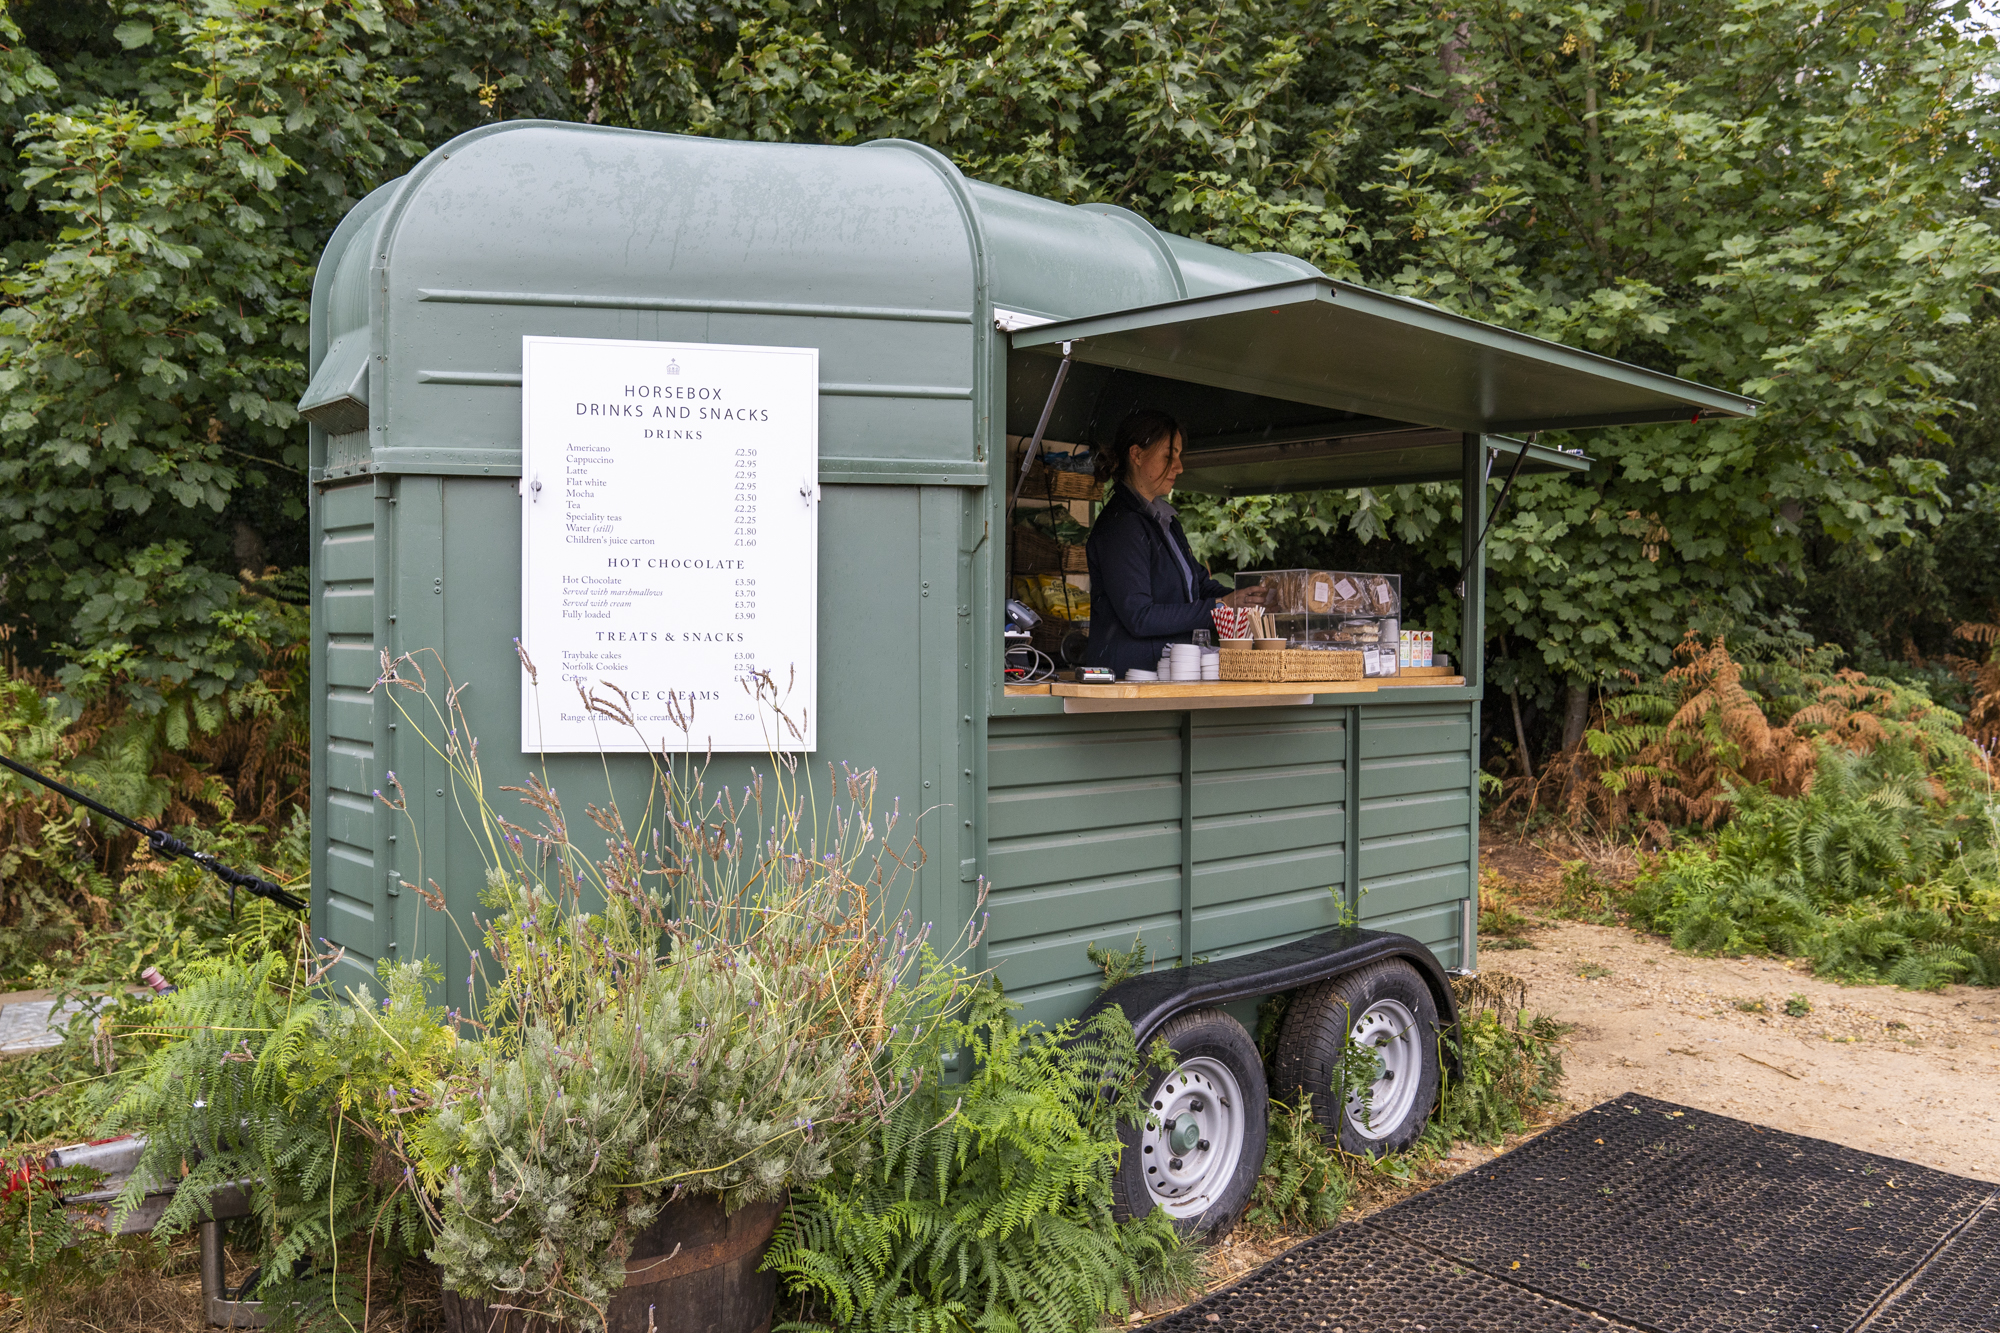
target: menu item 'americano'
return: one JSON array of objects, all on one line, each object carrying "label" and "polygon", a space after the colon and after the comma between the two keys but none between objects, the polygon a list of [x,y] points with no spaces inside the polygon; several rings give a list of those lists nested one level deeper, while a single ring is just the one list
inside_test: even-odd
[{"label": "menu item 'americano'", "polygon": [[[539,686],[522,673],[523,749],[531,753],[687,747],[699,751],[812,750],[816,717],[818,349],[532,337],[523,338],[523,645],[536,667]],[[578,683],[605,693],[614,684],[629,701],[641,735],[583,708]],[[771,674],[797,736],[757,704],[742,682],[754,670]]]}]

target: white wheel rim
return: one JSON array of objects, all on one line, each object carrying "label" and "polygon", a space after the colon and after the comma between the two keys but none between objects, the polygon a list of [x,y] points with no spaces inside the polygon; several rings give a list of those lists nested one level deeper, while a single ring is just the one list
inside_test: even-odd
[{"label": "white wheel rim", "polygon": [[1244,1101],[1237,1078],[1218,1060],[1202,1057],[1183,1062],[1153,1090],[1138,1148],[1148,1191],[1156,1204],[1174,1218],[1199,1216],[1220,1200],[1236,1174],[1244,1144]]},{"label": "white wheel rim", "polygon": [[1365,1117],[1362,1096],[1349,1094],[1346,1109],[1347,1121],[1357,1134],[1369,1140],[1381,1140],[1401,1129],[1418,1095],[1424,1061],[1423,1036],[1413,1012],[1396,1000],[1386,999],[1375,1002],[1354,1022],[1349,1041],[1372,1052],[1382,1069],[1369,1091]]}]

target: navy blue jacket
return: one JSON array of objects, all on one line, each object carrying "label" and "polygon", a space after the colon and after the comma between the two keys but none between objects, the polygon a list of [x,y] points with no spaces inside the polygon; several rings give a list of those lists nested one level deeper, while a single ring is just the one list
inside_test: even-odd
[{"label": "navy blue jacket", "polygon": [[1123,671],[1131,668],[1154,669],[1166,643],[1191,641],[1193,630],[1212,627],[1210,614],[1217,600],[1231,590],[1211,577],[1195,559],[1177,517],[1164,521],[1124,483],[1118,484],[1099,515],[1085,544],[1092,600],[1087,664]]}]

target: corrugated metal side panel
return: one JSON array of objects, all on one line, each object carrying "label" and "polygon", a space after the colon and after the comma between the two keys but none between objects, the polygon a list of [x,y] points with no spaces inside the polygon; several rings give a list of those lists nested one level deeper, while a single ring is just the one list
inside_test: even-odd
[{"label": "corrugated metal side panel", "polygon": [[1192,899],[1194,954],[1215,958],[1257,949],[1338,925],[1345,886],[1347,709],[1216,710],[1192,713],[1194,858]]},{"label": "corrugated metal side panel", "polygon": [[376,504],[372,479],[355,484],[325,487],[320,493],[315,603],[325,727],[321,759],[325,776],[322,808],[314,812],[324,842],[323,860],[315,867],[317,892],[324,904],[323,928],[326,940],[345,949],[354,973],[334,978],[340,986],[366,982],[383,950],[382,889],[375,858],[375,701],[368,691],[380,672],[376,632]]},{"label": "corrugated metal side panel", "polygon": [[1405,933],[1426,944],[1446,967],[1460,963],[1460,902],[1471,894],[1475,811],[1471,797],[1472,705],[1459,703],[1362,708],[1358,766],[1360,910],[1361,925]]},{"label": "corrugated metal side panel", "polygon": [[1181,953],[1182,769],[1181,714],[992,718],[989,727],[986,872],[992,884],[986,957],[1011,997],[1024,1003],[1024,1017],[1052,1022],[1078,1013],[1103,980],[1085,954],[1090,942],[1127,949],[1136,933],[1152,953],[1176,961]]}]

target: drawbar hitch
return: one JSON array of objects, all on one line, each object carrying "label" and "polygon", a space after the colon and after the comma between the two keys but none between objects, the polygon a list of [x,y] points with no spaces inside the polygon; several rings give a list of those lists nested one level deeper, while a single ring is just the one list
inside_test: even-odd
[{"label": "drawbar hitch", "polygon": [[68,799],[89,809],[142,836],[155,852],[163,856],[185,858],[201,866],[229,885],[232,917],[235,910],[235,896],[238,889],[253,896],[264,898],[296,911],[307,911],[308,903],[275,884],[225,866],[210,854],[196,850],[163,830],[151,829],[72,788],[4,755],[0,755],[0,765],[45,787]]}]

